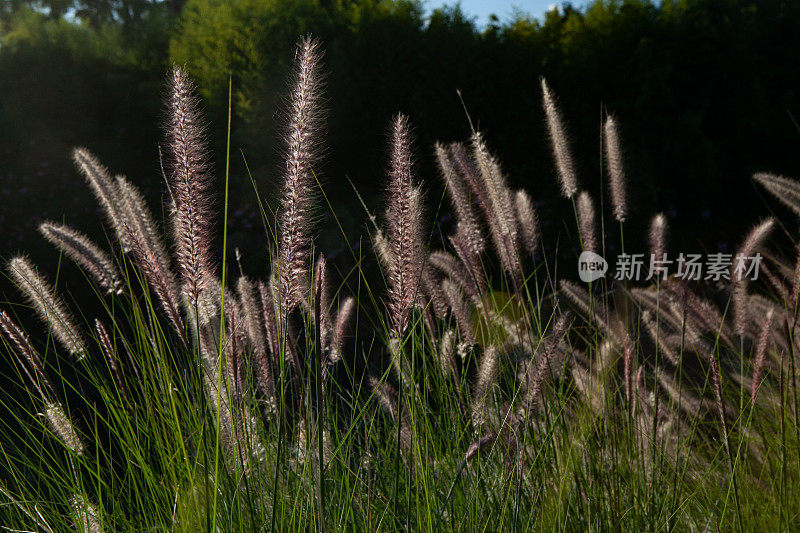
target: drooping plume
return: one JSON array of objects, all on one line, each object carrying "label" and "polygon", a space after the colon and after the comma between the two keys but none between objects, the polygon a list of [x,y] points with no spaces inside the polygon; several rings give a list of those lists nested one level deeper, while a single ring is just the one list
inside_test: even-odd
[{"label": "drooping plume", "polygon": [[592,200],[587,191],[582,191],[578,198],[577,207],[580,235],[582,244],[585,251],[599,252],[596,234],[595,212]]},{"label": "drooping plume", "polygon": [[800,215],[800,183],[794,180],[774,174],[768,173],[755,173],[752,178],[763,186],[780,201],[795,212],[796,214]]},{"label": "drooping plume", "polygon": [[72,318],[63,302],[54,292],[48,281],[39,275],[34,265],[26,258],[19,256],[10,261],[8,267],[9,272],[15,284],[26,296],[41,319],[48,324],[52,333],[71,354],[81,361],[85,354],[85,346],[78,329],[74,326]]},{"label": "drooping plume", "polygon": [[100,163],[94,155],[84,148],[75,148],[73,152],[73,160],[82,173],[104,211],[108,222],[114,230],[125,252],[129,252],[131,248],[124,230],[125,219],[124,214],[121,210],[117,186],[110,176],[107,168]]},{"label": "drooping plume", "polygon": [[749,259],[754,256],[763,245],[774,225],[774,219],[768,218],[753,228],[747,236],[734,257],[730,273],[730,278],[732,285],[732,298],[734,321],[734,329],[737,335],[744,336],[746,331],[747,309],[746,302],[747,298],[748,272],[755,260]]},{"label": "drooping plume", "polygon": [[279,234],[280,242],[279,252],[282,308],[287,312],[296,306],[307,292],[310,262],[309,247],[310,241],[312,193],[316,183],[314,168],[319,159],[318,130],[321,114],[321,79],[318,71],[321,58],[318,41],[304,37],[297,46],[294,67],[294,77],[288,114],[288,128],[286,136],[284,185],[281,206]]},{"label": "drooping plume", "polygon": [[84,445],[71,420],[66,414],[60,404],[47,402],[44,414],[54,435],[61,441],[64,446],[76,455],[82,455],[84,450]]},{"label": "drooping plume", "polygon": [[607,167],[609,175],[609,187],[611,195],[611,201],[615,219],[621,222],[625,221],[627,214],[627,205],[625,177],[619,135],[617,129],[617,124],[614,116],[608,116],[605,123],[604,130],[605,134],[604,139]]},{"label": "drooping plume", "polygon": [[389,195],[389,206],[387,210],[387,227],[386,231],[388,246],[392,259],[389,265],[389,308],[396,335],[402,335],[406,328],[409,314],[415,302],[421,270],[424,260],[423,256],[424,252],[418,191],[415,190],[412,175],[411,144],[408,121],[404,115],[397,115],[393,121],[388,191]]},{"label": "drooping plume", "polygon": [[116,176],[115,181],[117,189],[117,194],[119,209],[124,221],[124,230],[126,234],[134,233],[135,237],[127,234],[127,241],[135,240],[148,248],[150,254],[157,258],[165,275],[172,279],[174,276],[170,270],[170,260],[164,240],[144,199],[139,189],[123,176]]},{"label": "drooping plume", "polygon": [[405,411],[399,413],[397,408],[398,404],[398,395],[396,389],[390,384],[371,375],[368,380],[368,385],[381,408],[387,412],[395,422],[400,424],[400,444],[406,453],[411,450],[412,440],[412,435],[408,416]]},{"label": "drooping plume", "polygon": [[447,312],[448,306],[445,295],[440,286],[438,272],[427,260],[421,271],[421,277],[420,281],[421,285],[421,303],[423,308],[430,306],[433,310],[433,312],[437,318],[444,319]]},{"label": "drooping plume", "polygon": [[474,160],[478,169],[488,201],[489,209],[487,216],[494,244],[504,270],[509,274],[517,285],[521,284],[522,276],[519,258],[519,250],[516,218],[510,189],[497,161],[489,151],[481,134],[477,132],[472,135],[471,141]]},{"label": "drooping plume", "polygon": [[578,189],[574,166],[564,125],[559,110],[544,78],[542,78],[541,83],[543,98],[543,105],[547,122],[549,135],[563,195],[567,199],[572,198]]},{"label": "drooping plume", "polygon": [[473,204],[468,186],[464,183],[463,178],[458,174],[446,149],[443,145],[436,143],[435,150],[441,176],[445,184],[447,193],[453,207],[456,211],[458,219],[458,232],[462,233],[471,253],[479,254],[483,252],[485,245],[484,238],[476,215],[472,206]]},{"label": "drooping plume", "polygon": [[86,179],[104,211],[108,220],[125,252],[133,253],[145,276],[157,295],[170,320],[179,332],[183,331],[180,313],[180,304],[173,274],[170,270],[170,260],[151,214],[137,188],[122,176],[112,179],[104,166],[86,149],[79,148],[74,150],[73,157]]},{"label": "drooping plume", "polygon": [[172,274],[162,262],[158,254],[158,250],[154,250],[149,244],[145,236],[126,226],[126,233],[130,239],[133,254],[146,279],[156,295],[170,322],[183,340],[185,335],[184,320],[180,310],[180,298]]},{"label": "drooping plume", "polygon": [[194,86],[184,71],[175,67],[170,80],[171,95],[168,102],[169,118],[167,129],[169,180],[173,201],[172,220],[176,248],[175,252],[181,277],[183,295],[189,308],[194,307],[212,272],[212,262],[210,244],[212,233],[212,216],[210,190],[211,186],[210,166],[207,153],[206,127],[199,108]]},{"label": "drooping plume", "polygon": [[113,343],[109,334],[106,328],[100,320],[96,318],[95,323],[95,330],[97,334],[97,339],[101,346],[104,355],[108,363],[113,376],[121,392],[126,395],[125,387],[119,369],[116,359]]},{"label": "drooping plume", "polygon": [[[19,357],[26,361],[21,363],[21,367],[42,397],[44,397],[40,384],[44,385],[51,394],[55,394],[54,389],[44,373],[44,367],[37,353],[31,344],[28,337],[16,324],[4,310],[0,310],[0,329],[9,343],[14,349]],[[33,370],[35,374],[31,374],[28,370],[28,364]]]},{"label": "drooping plume", "polygon": [[[763,245],[774,226],[775,220],[772,218],[768,218],[754,227],[749,233],[738,250],[732,266],[731,279],[745,277],[747,273],[747,269],[750,265],[747,259],[755,255]],[[736,258],[741,255],[742,264],[737,264]]]},{"label": "drooping plume", "polygon": [[462,176],[471,191],[473,197],[484,214],[487,223],[491,221],[492,216],[492,211],[489,198],[484,183],[479,174],[479,171],[475,163],[470,157],[466,147],[460,143],[453,143],[449,145],[449,152],[453,165],[453,170]]},{"label": "drooping plume", "polygon": [[41,224],[38,228],[45,238],[61,250],[78,264],[104,289],[109,293],[116,292],[121,292],[121,285],[117,270],[110,257],[85,235],[65,225],[53,223],[48,221]]},{"label": "drooping plume", "polygon": [[517,190],[515,197],[515,207],[522,244],[529,255],[533,256],[536,250],[538,243],[538,235],[536,214],[529,196],[524,190]]},{"label": "drooping plume", "polygon": [[570,323],[570,315],[566,312],[556,321],[548,337],[542,339],[535,352],[535,360],[530,360],[526,374],[525,390],[522,396],[522,400],[515,416],[515,423],[524,422],[533,414],[539,401],[543,386],[551,374],[552,370],[551,366],[559,364],[555,361],[560,344],[568,330]]}]

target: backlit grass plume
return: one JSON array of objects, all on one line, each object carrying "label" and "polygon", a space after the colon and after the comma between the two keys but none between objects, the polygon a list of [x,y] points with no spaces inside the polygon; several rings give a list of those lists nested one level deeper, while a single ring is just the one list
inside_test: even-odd
[{"label": "backlit grass plume", "polygon": [[72,421],[67,415],[61,405],[57,403],[48,402],[43,414],[47,421],[53,434],[57,437],[66,448],[76,455],[82,455],[85,448],[82,440],[75,428]]},{"label": "backlit grass plume", "polygon": [[170,268],[171,261],[169,257],[163,235],[158,226],[139,189],[127,179],[122,176],[116,176],[115,181],[117,188],[116,197],[119,211],[124,221],[125,241],[134,241],[145,247],[150,254],[157,258],[162,270],[162,276],[170,278],[171,284],[176,284]]},{"label": "backlit grass plume", "polygon": [[451,203],[457,214],[458,220],[458,232],[463,235],[464,239],[472,253],[480,254],[484,251],[485,245],[483,236],[478,219],[473,208],[473,203],[468,186],[456,169],[446,147],[438,142],[435,146],[436,157],[441,177],[445,184],[447,193]]},{"label": "backlit grass plume", "polygon": [[513,200],[505,178],[497,161],[489,151],[483,137],[478,131],[472,135],[471,141],[473,158],[480,175],[488,203],[488,221],[497,254],[505,271],[510,275],[518,287],[521,283],[522,277],[520,268],[518,232]]},{"label": "backlit grass plume", "polygon": [[771,173],[761,172],[753,174],[753,179],[762,185],[777,199],[800,216],[800,184],[789,178]]},{"label": "backlit grass plume", "polygon": [[55,391],[44,371],[44,367],[40,359],[38,354],[31,344],[27,334],[19,328],[5,310],[0,310],[0,329],[5,339],[16,353],[21,367],[41,397],[46,397],[42,386],[44,386],[48,393],[54,395]]},{"label": "backlit grass plume", "polygon": [[553,96],[545,79],[541,78],[541,84],[543,103],[551,145],[561,186],[562,193],[566,199],[572,198],[578,190],[576,174],[567,136],[562,118]]},{"label": "backlit grass plume", "polygon": [[649,237],[650,252],[655,261],[663,261],[666,251],[666,239],[667,223],[666,218],[663,214],[659,213],[652,218],[650,226]]},{"label": "backlit grass plume", "polygon": [[17,287],[23,292],[32,306],[43,322],[47,324],[54,337],[74,356],[79,360],[83,358],[85,353],[85,346],[81,335],[65,305],[55,293],[48,281],[38,273],[37,268],[25,257],[17,256],[8,263],[8,271]]},{"label": "backlit grass plume", "polygon": [[86,148],[75,148],[73,152],[73,161],[84,176],[92,191],[105,213],[108,224],[113,228],[125,252],[131,251],[131,246],[125,230],[125,224],[131,225],[131,221],[126,220],[125,213],[121,202],[117,185],[111,177],[107,168]]},{"label": "backlit grass plume", "polygon": [[744,336],[747,322],[747,289],[750,272],[754,265],[755,255],[762,247],[774,225],[774,219],[768,218],[753,228],[749,233],[733,258],[730,274],[730,278],[733,288],[732,300],[735,332],[740,336]]},{"label": "backlit grass plume", "polygon": [[295,52],[294,69],[294,78],[288,112],[288,127],[286,133],[284,184],[281,206],[279,233],[280,243],[279,255],[282,304],[286,310],[291,310],[306,295],[309,276],[310,261],[309,252],[312,200],[312,193],[316,186],[315,165],[319,159],[319,148],[318,129],[321,116],[321,75],[318,68],[322,56],[317,40],[310,38],[301,40]]},{"label": "backlit grass plume", "polygon": [[525,248],[525,251],[532,257],[536,251],[539,239],[537,225],[538,224],[535,211],[529,195],[523,190],[517,190],[514,197],[515,202],[514,204],[520,235],[520,240]]},{"label": "backlit grass plume", "polygon": [[599,252],[597,237],[596,218],[593,202],[588,192],[582,191],[578,197],[577,208],[580,236],[583,247],[585,251]]},{"label": "backlit grass plume", "polygon": [[620,222],[624,222],[627,215],[627,202],[625,177],[622,153],[616,119],[612,116],[607,116],[604,127],[604,142],[607,168],[609,176],[609,187],[613,212],[615,219]]},{"label": "backlit grass plume", "polygon": [[388,190],[389,202],[386,218],[387,225],[386,230],[388,249],[392,259],[389,265],[389,304],[390,314],[396,335],[402,335],[406,328],[409,314],[416,298],[423,260],[424,248],[420,214],[419,195],[413,182],[411,144],[408,120],[405,116],[399,114],[392,120],[390,164]]},{"label": "backlit grass plume", "polygon": [[66,254],[77,263],[107,292],[121,292],[121,282],[115,266],[110,257],[86,236],[68,226],[51,222],[45,222],[40,225],[39,229],[46,239],[62,250]]},{"label": "backlit grass plume", "polygon": [[167,137],[169,180],[173,200],[172,219],[177,263],[181,275],[182,291],[190,307],[195,306],[200,294],[212,275],[211,238],[213,219],[210,194],[211,179],[204,120],[200,112],[194,86],[184,71],[176,67],[172,72],[168,105]]}]

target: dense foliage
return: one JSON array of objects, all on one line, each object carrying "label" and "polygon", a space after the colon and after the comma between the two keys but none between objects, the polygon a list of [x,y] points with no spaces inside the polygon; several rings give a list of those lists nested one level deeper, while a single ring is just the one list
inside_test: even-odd
[{"label": "dense foliage", "polygon": [[[585,146],[596,140],[597,116],[609,109],[625,117],[620,126],[629,152],[629,174],[637,186],[632,209],[647,212],[656,204],[662,206],[688,249],[715,249],[733,246],[727,236],[745,231],[752,209],[748,175],[766,167],[792,175],[800,166],[796,148],[800,50],[800,5],[794,2],[759,2],[740,0],[604,1],[580,10],[567,6],[539,21],[523,16],[478,27],[456,7],[425,13],[420,3],[379,1],[192,0],[188,2],[111,1],[35,2],[17,0],[3,6],[0,63],[0,156],[3,162],[2,190],[36,195],[41,207],[32,215],[58,217],[62,207],[47,198],[69,199],[86,220],[95,214],[84,193],[72,187],[75,177],[64,154],[75,144],[84,144],[145,188],[145,194],[156,200],[152,177],[159,173],[155,125],[163,119],[157,103],[163,94],[159,80],[174,61],[197,79],[216,128],[210,135],[216,148],[224,146],[228,82],[232,79],[234,104],[232,173],[244,184],[232,194],[232,210],[241,229],[254,226],[247,167],[262,191],[276,183],[281,98],[288,62],[286,57],[296,36],[314,31],[326,44],[326,67],[338,73],[329,83],[330,110],[325,142],[331,154],[323,171],[334,201],[346,213],[359,213],[347,178],[367,197],[376,191],[375,169],[386,165],[381,145],[387,119],[396,111],[414,112],[415,132],[423,146],[464,137],[470,128],[456,90],[460,90],[473,121],[486,131],[491,145],[503,153],[503,163],[517,184],[531,187],[536,201],[549,204],[556,191],[548,179],[552,166],[531,167],[529,162],[546,156],[539,124],[543,118],[534,87],[542,74],[560,89],[561,104],[570,117],[569,134]],[[2,250],[14,249],[28,239],[36,222],[16,202],[1,206]],[[581,176],[598,176],[600,150],[588,151],[576,162]],[[426,150],[417,154],[424,175],[434,172],[432,153]],[[356,235],[361,216],[345,216],[348,233]],[[542,211],[543,224],[554,223],[563,212]],[[249,241],[234,229],[233,243],[246,249]],[[590,191],[599,194],[599,179],[591,180]]]},{"label": "dense foliage", "polygon": [[[14,287],[0,307],[3,388],[0,398],[0,524],[44,531],[329,529],[470,529],[792,530],[797,528],[800,265],[794,216],[800,213],[800,183],[776,174],[756,172],[754,182],[794,214],[755,222],[760,201],[726,192],[725,183],[750,187],[750,167],[789,170],[795,151],[763,143],[791,137],[792,98],[795,7],[777,4],[773,11],[738,2],[597,3],[584,12],[565,9],[540,23],[522,18],[478,30],[455,8],[424,16],[418,4],[402,2],[14,2],[2,7],[3,137],[6,251],[25,245],[2,269]],[[573,283],[574,252],[648,248],[657,258],[701,237],[710,251],[729,247],[748,262],[763,253],[762,278],[744,281],[731,264],[717,280],[690,281],[678,276]],[[296,36],[314,30],[327,44],[305,37],[286,58]],[[198,100],[188,72],[195,73],[205,101]],[[363,210],[377,215],[359,226]]]}]

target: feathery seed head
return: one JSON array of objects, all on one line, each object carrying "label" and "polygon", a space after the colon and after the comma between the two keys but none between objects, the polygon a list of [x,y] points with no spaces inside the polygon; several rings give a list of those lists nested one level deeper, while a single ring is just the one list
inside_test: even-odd
[{"label": "feathery seed head", "polygon": [[582,191],[578,198],[577,206],[580,234],[584,250],[595,252],[599,251],[596,234],[595,212],[592,200],[588,192]]},{"label": "feathery seed head", "polygon": [[182,69],[175,67],[170,80],[171,94],[168,103],[169,119],[167,129],[168,159],[170,176],[171,195],[174,202],[172,214],[173,230],[176,243],[176,255],[181,276],[184,295],[190,307],[194,306],[212,274],[212,262],[210,244],[212,234],[211,185],[211,175],[207,152],[206,126],[199,107],[194,85]]},{"label": "feathery seed head", "polygon": [[125,217],[121,209],[117,186],[111,177],[107,168],[101,164],[93,154],[84,148],[74,148],[73,153],[73,159],[76,165],[84,176],[92,191],[105,213],[108,222],[114,230],[120,243],[125,251],[129,252],[131,248],[124,231]]},{"label": "feathery seed head", "polygon": [[604,136],[607,165],[609,176],[609,187],[611,194],[611,199],[614,216],[617,221],[624,222],[627,214],[627,202],[625,186],[625,177],[619,135],[617,129],[617,124],[614,116],[608,116],[605,123],[604,130]]},{"label": "feathery seed head", "polygon": [[753,179],[763,186],[781,202],[792,210],[800,216],[800,183],[794,180],[775,174],[762,172],[753,175]]},{"label": "feathery seed head", "polygon": [[632,410],[633,406],[633,374],[634,352],[634,346],[630,336],[626,336],[624,345],[623,346],[623,359],[624,385],[626,398]]},{"label": "feathery seed head", "polygon": [[97,334],[97,338],[111,370],[114,378],[121,392],[125,395],[125,388],[116,360],[114,348],[112,340],[106,328],[100,320],[96,318],[95,323],[95,330]]},{"label": "feathery seed head", "polygon": [[115,292],[119,294],[122,288],[120,279],[116,269],[110,257],[85,235],[73,229],[68,226],[47,221],[39,225],[39,230],[45,238],[65,253],[79,265],[104,289],[109,293]]},{"label": "feathery seed head", "polygon": [[723,400],[722,400],[721,377],[719,363],[717,356],[713,351],[710,357],[710,365],[712,386],[714,394],[715,406],[722,425],[724,439],[727,439],[727,430],[726,423]]},{"label": "feathery seed head", "polygon": [[73,423],[66,414],[60,404],[56,403],[47,403],[44,415],[47,419],[51,429],[56,437],[61,441],[64,446],[76,455],[82,455],[84,448],[83,442],[74,427]]},{"label": "feathery seed head", "polygon": [[653,217],[650,227],[649,238],[650,250],[653,257],[660,262],[666,252],[666,236],[667,224],[665,216],[660,213]]},{"label": "feathery seed head", "polygon": [[[28,337],[16,324],[4,310],[0,310],[0,328],[7,340],[17,353],[18,356],[25,360],[21,365],[24,371],[42,397],[45,397],[39,384],[43,383],[50,393],[55,394],[54,389],[44,373],[44,368],[38,354],[32,346]],[[27,366],[29,365],[33,370],[34,374],[29,373]]]},{"label": "feathery seed head", "polygon": [[536,214],[529,196],[524,190],[517,190],[515,197],[515,208],[518,224],[522,239],[522,243],[529,255],[533,256],[536,250],[538,243],[538,235]]},{"label": "feathery seed head", "polygon": [[[775,221],[773,218],[768,218],[752,228],[742,243],[737,253],[731,268],[731,280],[741,280],[744,276],[748,266],[747,262],[748,258],[754,256],[762,247],[765,241],[774,227]],[[741,257],[743,264],[737,264],[737,257]],[[741,272],[736,272],[737,268]]]},{"label": "feathery seed head", "polygon": [[730,269],[730,278],[732,285],[732,301],[734,325],[734,330],[741,338],[746,333],[747,309],[747,288],[748,284],[746,276],[753,262],[752,258],[763,245],[774,225],[774,219],[769,218],[752,228],[744,240],[732,262]]},{"label": "feathery seed head", "polygon": [[334,350],[332,354],[331,362],[335,362],[340,359],[344,348],[345,339],[356,307],[356,300],[352,297],[347,297],[340,306],[336,317],[334,329]]},{"label": "feathery seed head", "polygon": [[574,166],[564,125],[561,115],[545,79],[541,77],[541,83],[543,98],[543,105],[546,117],[549,135],[563,195],[567,199],[572,198],[578,189]]},{"label": "feathery seed head", "polygon": [[473,392],[472,411],[472,416],[473,424],[480,429],[484,426],[485,422],[486,405],[493,385],[497,376],[498,364],[499,360],[497,347],[490,345],[484,351],[479,366],[477,378]]},{"label": "feathery seed head", "polygon": [[145,234],[135,230],[130,226],[126,226],[125,232],[130,237],[133,254],[145,277],[156,294],[168,318],[178,334],[184,339],[184,323],[183,316],[180,311],[180,300],[172,274],[164,264],[159,254],[160,250],[152,247]]},{"label": "feathery seed head", "polygon": [[[165,271],[170,270],[170,260],[162,236],[146,203],[139,189],[123,176],[115,177],[119,209],[121,218],[124,222],[124,230],[129,244],[135,241],[145,245],[152,254],[157,258]],[[169,278],[174,277],[170,271]],[[131,237],[130,233],[136,234]]]},{"label": "feathery seed head", "polygon": [[320,343],[319,348],[323,354],[329,354],[331,350],[332,332],[330,317],[328,286],[326,278],[327,272],[327,267],[325,257],[320,254],[315,267],[313,285],[313,293],[314,303],[319,312],[319,316],[315,317],[319,322],[320,339],[318,339]]},{"label": "feathery seed head", "polygon": [[435,150],[441,177],[445,184],[448,196],[458,218],[458,231],[463,234],[471,253],[478,254],[483,252],[485,245],[479,222],[473,209],[468,186],[464,183],[463,178],[459,175],[447,150],[443,145],[436,143]]},{"label": "feathery seed head", "polygon": [[77,328],[73,324],[73,320],[66,307],[61,300],[54,292],[47,280],[38,274],[36,267],[26,257],[18,256],[9,261],[8,269],[13,281],[25,295],[41,319],[48,324],[52,333],[72,355],[81,361],[85,354],[85,346]]},{"label": "feathery seed head", "polygon": [[86,533],[102,533],[103,530],[101,526],[98,513],[94,506],[88,502],[85,496],[81,494],[74,494],[72,500],[72,509],[73,519],[79,531]]},{"label": "feathery seed head", "polygon": [[506,180],[495,157],[491,154],[480,132],[475,132],[471,139],[473,158],[477,167],[486,197],[486,204],[485,212],[495,247],[504,269],[512,278],[517,285],[521,285],[522,277],[521,267],[519,263],[519,247],[517,231],[517,224],[511,192],[507,185]]},{"label": "feathery seed head", "polygon": [[475,340],[471,315],[471,309],[464,297],[460,288],[456,283],[449,279],[442,280],[441,286],[450,308],[455,319],[461,340],[470,345],[475,344]]},{"label": "feathery seed head", "polygon": [[389,307],[395,331],[399,336],[405,331],[409,313],[415,303],[422,266],[424,262],[424,247],[420,217],[421,204],[420,191],[413,183],[411,145],[408,118],[399,113],[392,122],[392,145],[391,149],[388,191],[389,195],[389,206],[387,210],[387,240],[391,261],[389,273]]},{"label": "feathery seed head", "polygon": [[322,113],[321,102],[322,83],[319,68],[322,55],[318,41],[307,36],[299,42],[296,49],[290,102],[288,108],[288,127],[286,134],[284,180],[279,229],[280,245],[279,249],[280,261],[281,299],[284,312],[288,313],[305,297],[310,263],[309,249],[311,224],[312,194],[316,181],[313,169],[319,160],[318,129]]}]

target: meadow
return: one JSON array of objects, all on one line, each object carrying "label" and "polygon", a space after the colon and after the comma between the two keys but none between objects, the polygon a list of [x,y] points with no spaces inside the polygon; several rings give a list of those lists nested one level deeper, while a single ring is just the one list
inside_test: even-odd
[{"label": "meadow", "polygon": [[[240,255],[228,243],[231,145],[229,136],[223,168],[213,166],[203,108],[188,74],[176,66],[168,76],[164,128],[163,205],[148,206],[137,186],[82,147],[72,153],[76,168],[102,208],[107,243],[97,243],[65,222],[45,221],[38,230],[61,253],[58,264],[37,264],[36,258],[18,254],[4,266],[20,297],[0,310],[0,349],[15,383],[0,395],[0,522],[10,530],[63,531],[178,531],[344,530],[791,531],[800,527],[800,439],[797,362],[800,274],[796,220],[752,220],[752,231],[729,239],[739,244],[715,274],[690,278],[680,250],[670,249],[667,218],[661,212],[644,221],[631,219],[622,117],[606,112],[599,127],[605,192],[595,199],[585,189],[574,160],[574,147],[556,93],[543,77],[531,90],[541,101],[552,160],[530,162],[550,171],[574,217],[559,222],[572,241],[558,246],[575,251],[573,263],[546,251],[531,191],[512,189],[478,117],[464,115],[473,133],[464,141],[417,146],[412,115],[396,114],[387,128],[383,198],[365,197],[351,189],[370,219],[363,241],[353,242],[343,228],[319,167],[325,154],[326,86],[338,73],[323,71],[323,44],[306,36],[296,46],[282,121],[283,159],[277,205],[251,181],[259,225],[252,232],[270,259],[267,271],[244,273]],[[664,273],[645,260],[640,277],[607,275],[588,282],[578,280],[578,252],[592,252],[613,260],[611,250],[677,260]],[[771,200],[800,216],[800,182],[765,171],[752,177]],[[348,268],[334,268],[317,242],[324,211],[328,233],[339,235]],[[61,272],[78,266],[83,274],[82,293],[62,290]],[[439,176],[421,176],[417,170],[421,158],[434,158]],[[647,243],[625,241],[625,231],[639,233],[647,227]],[[214,196],[214,172],[225,176],[223,197]]]}]

